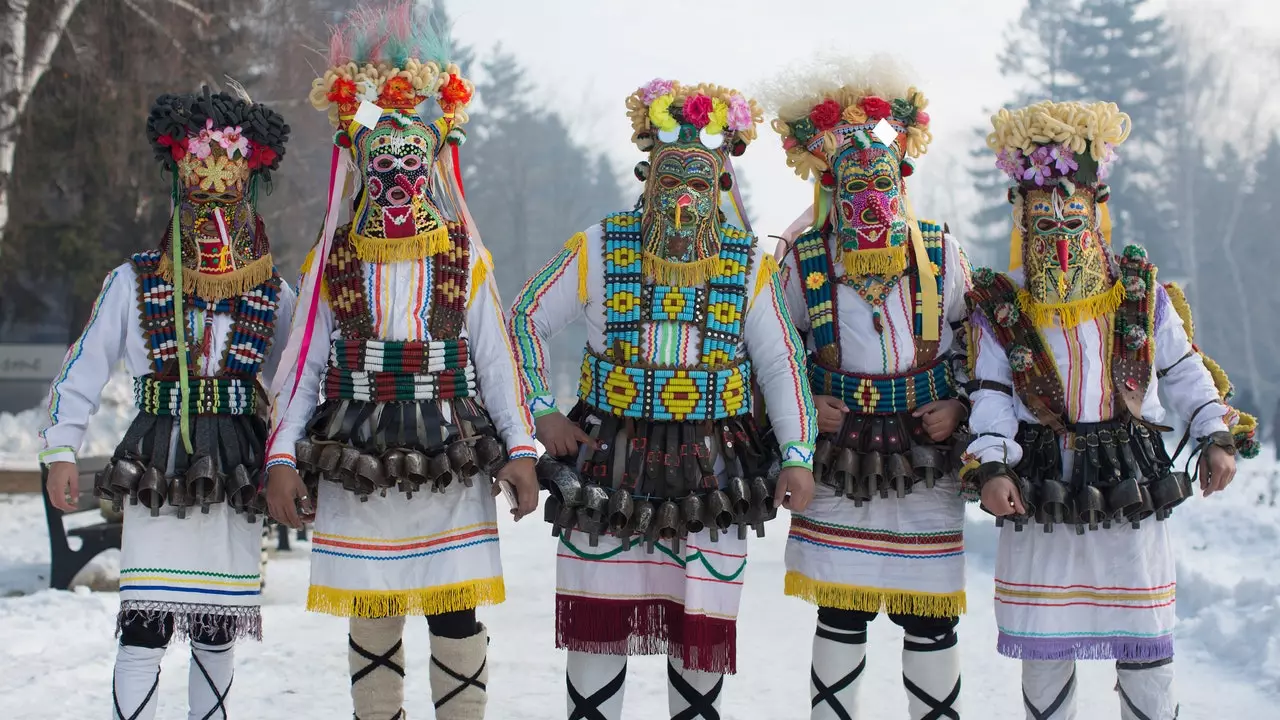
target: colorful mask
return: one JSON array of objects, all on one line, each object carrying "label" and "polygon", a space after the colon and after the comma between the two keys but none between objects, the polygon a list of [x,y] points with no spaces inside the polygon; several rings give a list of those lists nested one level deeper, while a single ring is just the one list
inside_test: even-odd
[{"label": "colorful mask", "polygon": [[[202,95],[161,95],[152,110],[146,127],[158,159],[175,174],[175,208],[183,268],[189,270],[183,282],[205,299],[219,299],[241,293],[269,278],[273,270],[269,246],[254,207],[257,186],[270,179],[270,171],[278,168],[290,129],[279,115],[264,107],[225,93],[214,94],[206,87]],[[167,236],[161,248],[168,251],[173,244]]]},{"label": "colorful mask", "polygon": [[833,228],[842,250],[848,252],[904,247],[907,243],[907,221],[903,200],[903,183],[900,161],[893,150],[877,145],[867,149],[850,148],[838,155],[834,163],[835,189],[835,211],[833,219]]},{"label": "colorful mask", "polygon": [[669,262],[695,262],[715,255],[719,250],[720,212],[719,208],[720,180],[724,158],[718,153],[696,144],[661,145],[652,155],[650,175],[645,192],[646,222],[646,251]]},{"label": "colorful mask", "polygon": [[1022,201],[1025,234],[1023,256],[1027,291],[1037,303],[1057,304],[1090,298],[1108,290],[1112,285],[1107,257],[1097,229],[1094,189],[1081,186],[1070,193],[1057,186],[1025,191]]},{"label": "colorful mask", "polygon": [[445,119],[427,125],[413,111],[391,111],[383,115],[373,130],[360,126],[353,139],[353,152],[364,181],[364,190],[354,216],[354,232],[365,237],[392,239],[406,239],[424,235],[444,228],[444,222],[431,195],[431,182],[434,167],[449,128]]}]

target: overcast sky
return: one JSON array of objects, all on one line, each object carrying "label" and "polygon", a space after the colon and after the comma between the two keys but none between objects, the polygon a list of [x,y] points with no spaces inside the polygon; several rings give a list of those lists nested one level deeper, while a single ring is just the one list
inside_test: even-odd
[{"label": "overcast sky", "polygon": [[[629,142],[631,130],[623,108],[626,96],[653,77],[665,77],[687,83],[712,82],[748,92],[787,65],[807,60],[818,50],[844,52],[857,56],[889,51],[915,72],[916,83],[928,98],[935,140],[910,184],[942,182],[947,174],[955,175],[973,141],[971,131],[1011,94],[1012,86],[999,75],[996,57],[1006,28],[1022,10],[1024,0],[837,0],[820,5],[786,0],[756,0],[647,3],[636,0],[447,0],[458,40],[485,52],[497,42],[517,57],[548,104],[558,105],[582,143],[607,150],[624,172],[643,157]],[[785,166],[779,143],[766,118],[758,139],[734,165],[750,187],[754,229],[760,237],[781,232],[810,201],[813,189]],[[1174,0],[1181,12],[1218,28],[1243,27],[1275,37],[1280,30],[1280,10],[1274,0],[1197,0],[1195,4]],[[916,209],[923,216],[947,220],[925,206]],[[602,215],[616,208],[600,208]]]}]

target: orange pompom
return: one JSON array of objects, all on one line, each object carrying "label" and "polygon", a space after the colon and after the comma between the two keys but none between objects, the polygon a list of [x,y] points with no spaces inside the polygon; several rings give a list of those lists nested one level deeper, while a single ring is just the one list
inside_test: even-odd
[{"label": "orange pompom", "polygon": [[472,91],[462,79],[459,75],[450,74],[449,79],[441,89],[440,93],[442,105],[447,104],[451,106],[464,105],[470,101],[472,96]]}]

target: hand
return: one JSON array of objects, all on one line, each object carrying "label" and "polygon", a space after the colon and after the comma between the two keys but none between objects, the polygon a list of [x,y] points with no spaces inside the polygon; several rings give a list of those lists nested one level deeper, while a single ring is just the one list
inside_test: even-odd
[{"label": "hand", "polygon": [[[267,493],[267,502],[270,515],[278,522],[294,529],[301,529],[303,524],[314,520],[315,514],[314,506],[307,494],[307,490],[296,468],[286,465],[275,465],[268,470]],[[297,508],[301,505],[301,515]]]},{"label": "hand", "polygon": [[849,412],[849,408],[837,397],[826,395],[815,395],[813,399],[817,414],[817,422],[819,431],[825,433],[839,433],[843,424],[845,415]]},{"label": "hand", "polygon": [[952,436],[964,417],[966,412],[964,404],[960,401],[955,399],[933,401],[913,411],[913,417],[922,418],[924,431],[933,442],[943,442]]},{"label": "hand", "polygon": [[1019,491],[1011,478],[1005,475],[999,475],[988,480],[981,490],[981,504],[995,516],[1001,517],[1013,514],[1025,515],[1025,508],[1022,504]]},{"label": "hand", "polygon": [[542,416],[535,420],[537,438],[553,457],[568,458],[576,458],[579,451],[579,446],[584,443],[595,447],[595,442],[579,427],[570,421],[560,412],[556,411]]},{"label": "hand", "polygon": [[[1217,445],[1210,445],[1204,452],[1201,458],[1200,481],[1203,496],[1207,497],[1217,492],[1223,491],[1233,480],[1236,472],[1236,457]],[[52,480],[52,469],[50,475]]]},{"label": "hand", "polygon": [[46,483],[46,488],[52,505],[64,512],[73,512],[77,510],[79,491],[79,473],[76,462],[53,462],[49,467]]},{"label": "hand", "polygon": [[531,458],[524,457],[508,461],[497,473],[492,492],[494,497],[498,496],[501,492],[500,482],[504,481],[511,484],[516,491],[517,507],[510,509],[516,521],[537,510],[539,498],[539,486],[535,471],[535,461]]},{"label": "hand", "polygon": [[800,467],[784,467],[778,477],[774,501],[776,507],[784,507],[793,511],[803,511],[809,504],[813,497],[814,491],[814,478],[812,472],[808,469]]}]

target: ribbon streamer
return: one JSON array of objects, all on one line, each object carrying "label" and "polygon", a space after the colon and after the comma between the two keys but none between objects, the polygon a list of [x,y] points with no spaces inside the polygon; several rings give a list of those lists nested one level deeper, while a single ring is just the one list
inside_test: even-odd
[{"label": "ribbon streamer", "polygon": [[184,286],[182,277],[183,265],[181,254],[182,247],[180,225],[179,189],[177,172],[175,168],[172,181],[172,205],[171,250],[173,254],[175,338],[179,370],[179,386],[180,390],[179,407],[180,436],[185,450],[190,455],[194,453],[190,435],[190,424],[188,400],[189,384],[189,372],[185,332],[186,320],[184,308]]}]

